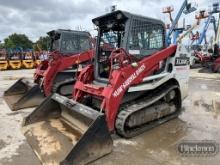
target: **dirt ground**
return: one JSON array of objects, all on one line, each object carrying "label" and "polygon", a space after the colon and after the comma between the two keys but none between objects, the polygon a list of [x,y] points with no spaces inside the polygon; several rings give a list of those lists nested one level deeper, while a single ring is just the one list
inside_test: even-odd
[{"label": "dirt ground", "polygon": [[[126,140],[116,136],[114,136],[114,147],[112,153],[92,163],[94,165],[102,165],[100,164],[113,165],[118,164],[123,165],[132,164],[139,165],[143,165],[147,164],[152,165],[217,165],[220,160],[220,153],[210,157],[182,157],[177,151],[177,145],[184,140],[212,140],[220,144],[220,74],[209,73],[209,72],[203,69],[192,69],[189,84],[189,94],[183,103],[183,113],[176,119],[148,131],[141,135],[131,139]],[[38,159],[27,143],[20,130],[20,127],[23,117],[29,114],[34,109],[32,108],[22,110],[18,112],[12,112],[5,103],[2,97],[4,91],[18,79],[21,77],[32,77],[33,70],[20,70],[16,71],[0,71],[0,165],[41,165]]]}]

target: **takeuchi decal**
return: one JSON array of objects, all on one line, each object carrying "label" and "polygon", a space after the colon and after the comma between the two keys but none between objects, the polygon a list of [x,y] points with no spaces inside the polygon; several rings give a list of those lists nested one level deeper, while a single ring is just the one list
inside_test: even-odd
[{"label": "takeuchi decal", "polygon": [[126,90],[127,87],[131,84],[133,80],[145,70],[146,67],[143,63],[137,70],[124,81],[113,93],[113,96],[116,97],[120,95],[124,90]]}]

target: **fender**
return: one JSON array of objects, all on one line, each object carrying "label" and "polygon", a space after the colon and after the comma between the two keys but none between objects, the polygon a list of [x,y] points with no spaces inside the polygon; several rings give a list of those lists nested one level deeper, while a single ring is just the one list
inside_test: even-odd
[{"label": "fender", "polygon": [[60,72],[71,66],[79,64],[83,62],[88,61],[92,59],[94,54],[94,50],[88,50],[88,51],[81,53],[73,55],[67,56],[57,56],[57,59],[53,60],[50,63],[49,61],[49,66],[47,70],[43,73],[44,80],[43,81],[43,89],[45,93],[46,96],[49,96],[51,93],[53,82],[58,72]]},{"label": "fender", "polygon": [[220,67],[220,57],[218,57],[214,62],[212,68],[213,68],[213,72],[217,72]]}]

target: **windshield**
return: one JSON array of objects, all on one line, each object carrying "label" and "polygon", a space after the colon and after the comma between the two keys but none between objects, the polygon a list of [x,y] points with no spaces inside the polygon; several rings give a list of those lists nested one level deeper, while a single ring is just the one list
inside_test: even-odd
[{"label": "windshield", "polygon": [[163,39],[164,41],[164,32],[163,27],[162,25],[154,24],[143,21],[138,20],[134,20],[132,24],[131,31],[129,38],[129,53],[136,56],[146,56],[150,55],[154,52],[163,48],[164,44]]},{"label": "windshield", "polygon": [[67,33],[63,33],[62,35],[61,48],[61,52],[64,53],[79,53],[87,50],[91,48],[90,47],[89,36],[80,35],[76,34]]}]

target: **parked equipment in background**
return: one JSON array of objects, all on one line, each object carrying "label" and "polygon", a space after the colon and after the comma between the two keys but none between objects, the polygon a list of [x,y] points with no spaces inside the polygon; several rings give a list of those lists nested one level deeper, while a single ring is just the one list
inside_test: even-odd
[{"label": "parked equipment in background", "polygon": [[218,44],[215,44],[214,47],[214,53],[213,53],[216,57],[216,58],[213,63],[212,67],[212,71],[215,72],[216,72],[220,73],[220,49]]},{"label": "parked equipment in background", "polygon": [[[198,43],[199,38],[202,42],[203,40],[200,39],[201,36],[199,32],[197,30],[195,34],[191,31],[190,35],[189,35],[191,42],[191,46],[194,45],[201,45],[199,44]],[[206,10],[200,10],[198,14],[195,15],[195,20],[196,18],[199,23],[200,23],[200,21],[209,17],[208,11],[207,13]],[[204,28],[203,29],[204,31]]]},{"label": "parked equipment in background", "polygon": [[7,53],[5,49],[0,49],[0,70],[7,70],[9,65],[7,59]]},{"label": "parked equipment in background", "polygon": [[35,60],[35,65],[38,66],[39,66],[41,62],[44,62],[45,64],[46,60],[48,64],[48,62],[49,58],[48,60],[49,52],[49,51],[42,50],[38,44],[36,45],[38,50],[38,52],[37,50],[34,54]]},{"label": "parked equipment in background", "polygon": [[[110,133],[116,133],[121,136],[128,138],[135,136],[176,117],[180,114],[181,110],[182,101],[187,95],[189,75],[189,59],[187,50],[181,45],[165,45],[165,27],[163,22],[152,18],[137,15],[122,11],[115,11],[91,20],[98,28],[98,34],[94,64],[89,65],[82,70],[79,75],[73,91],[73,100],[55,93],[49,97],[29,115],[25,118],[22,130],[28,142],[41,160],[43,164],[51,163],[64,164],[86,164],[99,158],[111,152],[113,146]],[[107,35],[110,40],[105,40]]]},{"label": "parked equipment in background", "polygon": [[217,26],[218,24],[217,28],[218,26],[217,31],[217,32],[215,40],[215,44],[220,45],[220,13],[219,15],[218,22]]},{"label": "parked equipment in background", "polygon": [[185,27],[180,27],[182,28],[177,27],[179,20],[182,14],[182,13],[187,14],[191,13],[195,11],[196,11],[197,7],[195,3],[189,3],[188,0],[184,0],[183,3],[180,8],[175,18],[176,19],[173,19],[171,14],[174,10],[175,9],[171,6],[163,8],[163,13],[168,13],[170,19],[171,25],[166,33],[166,45],[175,44],[177,43],[177,39],[179,36],[183,31]]},{"label": "parked equipment in background", "polygon": [[[177,43],[181,43],[184,38],[189,35],[191,40],[194,41],[198,39],[199,38],[199,34],[197,30],[196,34],[193,34],[193,29],[194,29],[200,25],[201,20],[207,18],[205,15],[205,11],[203,10],[199,12],[200,13],[195,15],[196,22],[193,26],[189,25],[183,34],[180,35],[177,39]],[[193,53],[191,53],[190,58],[190,66],[191,68],[194,67],[196,62],[199,61],[203,61],[202,57],[203,58],[206,58],[199,54],[200,53],[195,50],[192,50],[191,48],[192,48],[190,44],[188,47],[188,49],[191,49],[191,51],[193,51]]]},{"label": "parked equipment in background", "polygon": [[213,28],[215,35],[217,34],[216,23],[215,17],[212,15],[220,12],[215,10],[214,10],[212,11],[211,11],[207,14],[209,14],[206,20],[205,19],[205,23],[202,31],[200,34],[200,36],[198,40],[198,43],[195,44],[200,45],[201,45],[204,40],[205,42],[206,33],[209,27],[210,23],[214,24],[213,25]]},{"label": "parked equipment in background", "polygon": [[[216,58],[213,63],[212,67],[212,71],[215,72],[216,72],[220,73],[220,47],[219,49],[220,43],[220,14],[219,12],[217,27],[217,33],[215,37],[214,46],[213,51],[214,49],[213,54],[215,57],[216,55]],[[216,4],[215,7],[216,5],[216,10],[220,11],[219,10],[219,5]]]},{"label": "parked equipment in background", "polygon": [[7,90],[4,93],[4,97],[6,102],[13,111],[24,108],[38,106],[45,98],[45,96],[49,96],[50,94],[55,92],[66,96],[71,97],[72,93],[72,86],[75,82],[75,77],[80,69],[92,61],[93,53],[90,34],[88,32],[82,31],[62,30],[61,29],[47,32],[51,39],[51,52],[49,55],[49,62],[48,59],[41,63],[37,68],[34,74],[34,80],[28,80],[25,78],[20,79]]},{"label": "parked equipment in background", "polygon": [[[206,18],[203,29],[202,29],[201,33],[196,34],[197,37],[192,37],[193,39],[191,45],[192,51],[193,51],[192,55],[196,57],[197,61],[195,61],[202,64],[202,66],[209,68],[216,68],[212,66],[213,64],[213,63],[217,57],[214,53],[213,55],[214,45],[213,45],[211,49],[209,47],[208,49],[208,44],[206,40],[206,33],[211,23],[213,24],[213,29],[216,39],[217,34],[217,30],[216,19],[214,16],[214,14],[219,14],[220,12],[219,7],[219,3],[214,3],[208,13],[204,10],[201,10],[199,15],[196,16],[197,19],[202,19]],[[194,36],[193,34],[192,36]],[[197,39],[194,39],[195,38]]]},{"label": "parked equipment in background", "polygon": [[36,69],[41,63],[41,61],[39,57],[40,57],[40,52],[39,51],[35,51],[34,53],[35,67]]},{"label": "parked equipment in background", "polygon": [[22,50],[19,48],[15,48],[17,49],[9,50],[8,52],[9,68],[12,69],[20,69],[22,66],[22,61],[21,63],[22,55]]},{"label": "parked equipment in background", "polygon": [[24,51],[22,54],[22,66],[27,69],[31,69],[34,68],[35,64],[34,62],[34,58],[32,50],[26,50],[28,51]]}]

